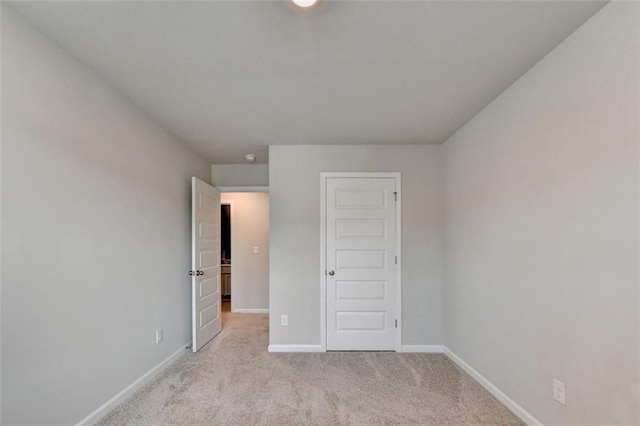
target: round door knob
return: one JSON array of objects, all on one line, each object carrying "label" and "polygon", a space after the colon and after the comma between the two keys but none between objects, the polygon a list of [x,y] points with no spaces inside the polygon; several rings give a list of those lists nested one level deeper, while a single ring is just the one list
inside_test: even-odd
[{"label": "round door knob", "polygon": [[199,270],[198,272],[197,270],[197,275],[200,276],[204,275],[204,272]]},{"label": "round door knob", "polygon": [[335,271],[332,270],[327,273],[331,276],[333,276],[335,273]]}]

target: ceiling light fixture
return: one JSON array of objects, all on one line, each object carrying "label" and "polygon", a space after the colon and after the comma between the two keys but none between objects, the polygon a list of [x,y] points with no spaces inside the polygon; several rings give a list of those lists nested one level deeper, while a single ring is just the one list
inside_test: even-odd
[{"label": "ceiling light fixture", "polygon": [[247,161],[251,163],[255,162],[256,158],[256,155],[254,154],[246,154],[245,157]]},{"label": "ceiling light fixture", "polygon": [[311,7],[312,6],[318,2],[318,0],[292,0],[294,4],[295,4],[300,7],[305,8]]}]

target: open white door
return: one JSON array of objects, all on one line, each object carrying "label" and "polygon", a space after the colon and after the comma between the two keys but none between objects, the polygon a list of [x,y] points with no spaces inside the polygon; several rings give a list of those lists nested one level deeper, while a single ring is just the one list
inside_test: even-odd
[{"label": "open white door", "polygon": [[197,351],[221,331],[220,257],[220,193],[217,189],[193,176],[192,181],[192,269],[190,273],[192,277],[192,344],[193,352]]}]

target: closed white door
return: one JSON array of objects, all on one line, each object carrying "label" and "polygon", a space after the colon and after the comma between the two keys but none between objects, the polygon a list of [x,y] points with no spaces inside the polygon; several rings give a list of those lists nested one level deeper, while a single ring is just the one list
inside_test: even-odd
[{"label": "closed white door", "polygon": [[192,182],[192,325],[192,344],[193,352],[197,351],[221,331],[220,255],[220,192],[215,188],[201,180],[193,177]]},{"label": "closed white door", "polygon": [[397,190],[395,177],[373,178],[354,177],[350,178],[326,178],[326,232],[327,350],[396,350],[397,325],[396,318],[396,278],[397,244],[396,204]]}]

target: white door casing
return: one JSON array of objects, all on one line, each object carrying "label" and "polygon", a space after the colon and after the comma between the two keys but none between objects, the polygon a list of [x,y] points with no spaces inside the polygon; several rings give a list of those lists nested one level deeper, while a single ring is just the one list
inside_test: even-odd
[{"label": "white door casing", "polygon": [[220,252],[220,226],[221,220],[220,193],[217,189],[193,176],[192,181],[192,323],[192,348],[195,353],[221,331]]},{"label": "white door casing", "polygon": [[327,350],[400,350],[400,272],[399,268],[400,218],[400,176],[396,173],[323,173],[322,177],[323,195],[323,269],[322,292],[325,296],[325,321],[323,347]]}]

